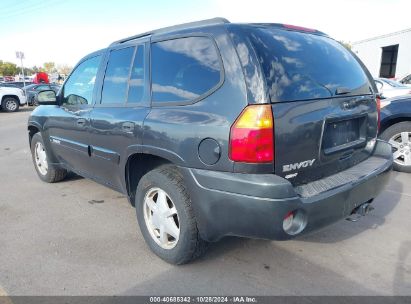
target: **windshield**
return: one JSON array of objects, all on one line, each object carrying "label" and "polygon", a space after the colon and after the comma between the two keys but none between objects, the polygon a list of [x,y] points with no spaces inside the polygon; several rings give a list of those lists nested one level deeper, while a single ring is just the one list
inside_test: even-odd
[{"label": "windshield", "polygon": [[265,75],[270,96],[272,102],[288,101],[327,98],[339,95],[349,96],[371,94],[371,85],[362,67],[353,55],[339,43],[327,37],[293,31],[280,30],[272,27],[254,27],[250,32],[250,36],[254,45]]}]

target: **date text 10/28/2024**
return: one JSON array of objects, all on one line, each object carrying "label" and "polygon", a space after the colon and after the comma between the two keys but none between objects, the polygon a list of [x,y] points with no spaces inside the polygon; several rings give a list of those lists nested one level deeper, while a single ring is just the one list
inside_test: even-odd
[{"label": "date text 10/28/2024", "polygon": [[150,303],[259,303],[255,297],[241,296],[234,296],[230,297],[222,296],[194,296],[196,297],[188,296],[172,296],[168,297],[162,296],[157,297],[150,297]]}]

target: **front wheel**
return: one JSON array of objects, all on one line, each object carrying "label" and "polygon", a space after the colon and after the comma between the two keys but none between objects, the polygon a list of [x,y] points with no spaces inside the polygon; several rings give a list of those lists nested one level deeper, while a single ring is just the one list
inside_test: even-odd
[{"label": "front wheel", "polygon": [[31,150],[33,163],[37,173],[41,180],[46,182],[51,183],[57,182],[62,180],[66,177],[67,173],[66,169],[59,168],[49,163],[45,146],[42,137],[40,133],[37,133],[33,135],[31,142]]},{"label": "front wheel", "polygon": [[18,111],[20,105],[18,99],[14,97],[5,97],[3,100],[1,105],[3,110],[6,112],[14,112]]},{"label": "front wheel", "polygon": [[163,166],[149,172],[143,176],[138,185],[136,193],[136,209],[138,222],[144,238],[152,251],[165,261],[174,264],[182,264],[187,263],[201,255],[207,247],[207,243],[200,237],[190,198],[185,187],[182,177],[175,167],[169,166]]},{"label": "front wheel", "polygon": [[404,172],[411,173],[411,122],[405,121],[393,125],[388,128],[381,134],[381,138],[391,144],[393,153],[394,165],[393,163],[394,170]]}]

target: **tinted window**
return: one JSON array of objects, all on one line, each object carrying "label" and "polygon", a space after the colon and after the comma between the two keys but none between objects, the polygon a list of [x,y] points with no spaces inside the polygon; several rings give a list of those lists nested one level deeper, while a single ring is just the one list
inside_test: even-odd
[{"label": "tinted window", "polygon": [[72,73],[64,85],[63,104],[73,105],[88,104],[92,104],[92,98],[95,81],[97,73],[101,58],[100,55],[86,60],[79,64],[76,68]]},{"label": "tinted window", "polygon": [[188,101],[194,99],[205,93],[216,86],[220,81],[220,63],[217,51],[211,39],[204,37],[188,37],[153,43],[151,48],[152,76],[152,100],[158,102]]},{"label": "tinted window", "polygon": [[130,77],[128,97],[128,103],[137,103],[141,102],[144,95],[144,46],[140,45],[137,49],[134,60]]},{"label": "tinted window", "polygon": [[346,95],[353,95],[370,94],[370,84],[367,77],[360,64],[349,51],[339,43],[327,37],[311,34],[283,30],[267,27],[258,27],[250,30],[250,34],[265,75],[272,102],[325,98],[334,96],[343,91]]},{"label": "tinted window", "polygon": [[118,103],[124,103],[125,101],[127,91],[129,74],[130,70],[131,63],[134,51],[134,47],[124,48],[125,49],[115,50],[111,51],[104,79],[101,103],[105,104]]},{"label": "tinted window", "polygon": [[47,85],[40,85],[42,86],[37,86],[36,90],[39,91],[45,90],[49,90],[51,88]]}]

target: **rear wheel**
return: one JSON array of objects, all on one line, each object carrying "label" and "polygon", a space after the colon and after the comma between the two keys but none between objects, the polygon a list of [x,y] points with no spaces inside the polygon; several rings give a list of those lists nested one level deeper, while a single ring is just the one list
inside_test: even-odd
[{"label": "rear wheel", "polygon": [[6,112],[14,112],[18,111],[19,107],[19,101],[17,98],[13,97],[5,97],[3,100],[1,105],[3,110]]},{"label": "rear wheel", "polygon": [[38,106],[38,102],[36,100],[35,96],[32,96],[31,99],[31,105],[34,106]]},{"label": "rear wheel", "polygon": [[191,261],[199,256],[205,251],[207,243],[200,237],[190,199],[185,187],[183,180],[179,172],[173,166],[163,166],[149,172],[143,176],[138,185],[136,193],[136,200],[135,204],[136,208],[138,222],[143,235],[151,250],[161,258],[166,261],[173,264],[183,264]]},{"label": "rear wheel", "polygon": [[381,138],[387,141],[391,144],[393,153],[394,165],[393,164],[394,170],[411,173],[411,122],[405,121],[407,122],[401,122],[393,125],[388,128],[381,134]]},{"label": "rear wheel", "polygon": [[37,173],[41,180],[46,182],[51,183],[57,182],[62,180],[66,177],[67,173],[66,169],[59,168],[49,163],[47,154],[42,137],[39,132],[33,135],[31,142],[31,150],[33,162]]}]

